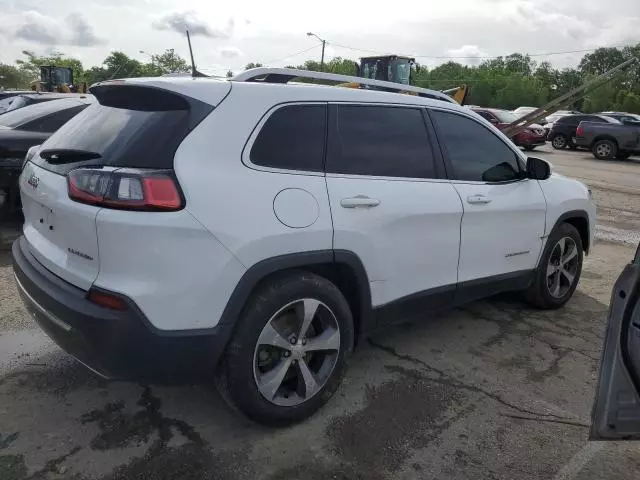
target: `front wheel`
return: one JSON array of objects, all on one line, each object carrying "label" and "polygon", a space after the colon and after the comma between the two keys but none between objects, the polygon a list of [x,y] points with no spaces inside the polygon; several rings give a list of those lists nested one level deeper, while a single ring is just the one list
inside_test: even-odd
[{"label": "front wheel", "polygon": [[311,415],[329,400],[338,388],[346,370],[346,360],[353,344],[354,329],[349,305],[338,288],[325,278],[306,272],[294,272],[278,278],[264,286],[251,297],[238,323],[221,365],[223,381],[218,383],[227,390],[222,395],[244,414],[256,422],[268,425],[281,426],[301,421]]},{"label": "front wheel", "polygon": [[616,143],[610,140],[604,139],[596,141],[592,148],[592,152],[595,158],[602,160],[607,160],[614,159],[618,153],[618,149]]},{"label": "front wheel", "polygon": [[535,146],[527,145],[522,148],[526,151],[533,151],[535,148]]},{"label": "front wheel", "polygon": [[583,246],[579,232],[574,226],[568,223],[561,223],[549,236],[546,246],[535,274],[533,283],[526,292],[527,301],[540,308],[547,309],[555,309],[564,305],[572,296],[577,286],[580,277],[583,259]]}]

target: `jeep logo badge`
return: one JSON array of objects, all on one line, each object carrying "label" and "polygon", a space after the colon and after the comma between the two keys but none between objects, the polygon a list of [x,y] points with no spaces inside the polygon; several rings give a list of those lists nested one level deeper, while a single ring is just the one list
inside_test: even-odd
[{"label": "jeep logo badge", "polygon": [[27,182],[30,186],[31,185],[34,189],[38,187],[39,179],[35,174],[32,174],[29,178]]}]

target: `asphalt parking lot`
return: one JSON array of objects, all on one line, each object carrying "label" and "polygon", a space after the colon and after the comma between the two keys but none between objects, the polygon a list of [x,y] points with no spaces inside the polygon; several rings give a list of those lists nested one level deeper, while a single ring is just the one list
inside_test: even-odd
[{"label": "asphalt parking lot", "polygon": [[607,478],[636,479],[640,468],[640,444],[587,442],[587,435],[611,286],[624,264],[629,261],[640,238],[640,159],[601,163],[585,152],[556,152],[545,146],[537,155],[551,161],[558,172],[583,179],[591,187],[598,206],[598,240],[584,266],[582,279],[574,297],[565,308],[550,313],[533,310],[513,296],[502,296],[396,328],[366,341],[352,358],[344,384],[330,403],[309,421],[287,429],[274,430],[256,426],[230,410],[214,390],[205,386],[172,387],[100,380],[61,351],[29,320],[17,296],[7,252],[0,252],[0,480],[241,479],[529,479],[582,480]]}]

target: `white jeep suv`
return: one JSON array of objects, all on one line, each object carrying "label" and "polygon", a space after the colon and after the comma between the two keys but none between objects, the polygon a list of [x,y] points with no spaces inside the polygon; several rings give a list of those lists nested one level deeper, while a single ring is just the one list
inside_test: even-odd
[{"label": "white jeep suv", "polygon": [[504,291],[524,291],[531,303],[543,308],[558,308],[570,299],[578,283],[583,257],[592,243],[596,212],[587,188],[580,182],[551,173],[546,161],[526,157],[492,125],[439,92],[401,85],[416,95],[399,94],[397,84],[367,80],[366,90],[285,82],[301,75],[346,81],[344,77],[279,69],[256,69],[229,81],[178,77],[122,80],[100,83],[91,89],[97,101],[28,154],[20,182],[25,221],[24,234],[13,246],[15,275],[25,303],[43,329],[65,350],[98,373],[111,377],[141,376],[160,370],[180,375],[188,369],[214,376],[234,406],[259,423],[284,424],[307,418],[332,396],[344,376],[347,357],[363,336],[376,329]]}]

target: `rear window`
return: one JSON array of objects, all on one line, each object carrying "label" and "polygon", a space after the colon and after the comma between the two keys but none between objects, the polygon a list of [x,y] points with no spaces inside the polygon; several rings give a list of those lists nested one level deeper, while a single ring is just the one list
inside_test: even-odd
[{"label": "rear window", "polygon": [[[18,109],[8,111],[0,115],[0,125],[12,128],[16,128],[28,123],[66,108],[74,107],[81,104],[75,100],[69,99],[52,100],[31,105],[28,105]],[[19,101],[17,98],[14,102]]]},{"label": "rear window", "polygon": [[[175,152],[182,141],[193,127],[214,108],[209,105],[205,108],[190,108],[190,102],[181,98],[180,109],[167,109],[153,112],[147,98],[139,94],[142,89],[132,90],[128,102],[126,94],[118,93],[117,100],[112,94],[98,99],[101,103],[110,102],[118,107],[94,104],[68,122],[48,139],[42,146],[42,150],[75,150],[97,154],[98,158],[83,161],[50,163],[40,155],[32,161],[49,170],[63,174],[81,165],[92,165],[137,168],[172,169]],[[178,97],[178,95],[166,92],[166,97]],[[194,109],[200,117],[194,121]],[[128,104],[131,108],[122,108]],[[158,109],[164,107],[158,104]]]}]

